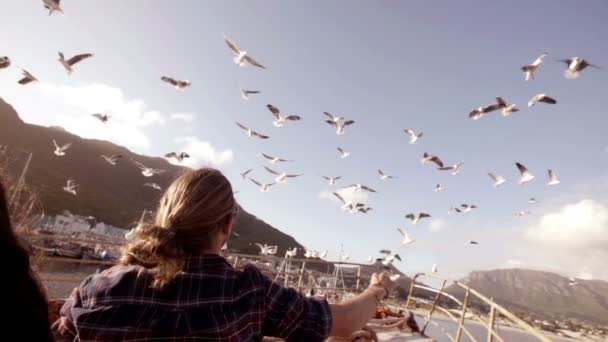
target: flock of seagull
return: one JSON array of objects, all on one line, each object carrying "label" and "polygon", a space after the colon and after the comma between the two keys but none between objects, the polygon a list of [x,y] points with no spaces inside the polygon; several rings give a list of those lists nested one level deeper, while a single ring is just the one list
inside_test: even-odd
[{"label": "flock of seagull", "polygon": [[[496,97],[495,102],[474,108],[468,115],[472,120],[479,120],[491,113],[499,111],[506,117],[520,110],[515,103],[509,103],[502,97]],[[254,169],[248,169],[240,174],[243,179],[248,179],[263,192],[267,192],[276,184],[286,184],[289,179],[301,177],[302,174],[290,174],[265,166],[265,170],[275,178],[270,182],[262,182],[248,176]],[[249,65],[262,69],[266,69],[248,53],[240,48],[224,34],[224,40],[233,55],[233,62],[239,66]],[[590,67],[600,68],[579,56],[561,60],[566,66],[564,77],[574,79],[580,76],[581,72]],[[439,156],[425,152],[421,160],[421,164],[434,164],[438,170],[449,172],[456,177],[461,171],[464,162],[445,164]],[[272,124],[278,128],[293,124],[303,119],[297,114],[286,114],[274,105],[268,103],[267,108],[273,116]],[[364,203],[346,200],[337,190],[332,195],[342,204],[341,209],[352,214],[366,214],[374,209]],[[354,120],[324,112],[324,121],[335,130],[335,134],[339,136],[346,134],[346,128],[356,123]],[[78,54],[66,59],[63,53],[59,52],[59,62],[70,76],[78,64],[93,57],[92,53]],[[521,67],[525,81],[532,81],[548,53],[543,53],[531,63]],[[159,80],[183,92],[192,85],[192,81],[163,76]],[[537,104],[555,105],[558,100],[546,94],[542,93],[533,96],[527,103],[529,109]],[[522,163],[516,162],[515,165],[519,172],[519,184],[525,184],[537,178]],[[380,253],[382,257],[378,259],[384,266],[389,266],[395,260],[402,260],[397,252],[384,248]],[[243,130],[248,139],[270,139],[269,135],[261,133],[237,121],[236,126]],[[132,161],[144,177],[152,177],[165,171],[148,167],[138,161]],[[418,144],[423,136],[423,132],[407,128],[403,130],[410,144]],[[59,0],[42,0],[45,8],[49,10],[49,16],[55,12],[64,14]],[[414,225],[418,224],[421,220],[432,217],[428,212],[408,213],[405,217]],[[263,153],[261,155],[274,167],[294,161]],[[17,84],[25,85],[39,81],[33,74],[21,67],[22,77]],[[59,144],[53,139],[54,153],[57,157],[64,157],[72,143]],[[448,213],[467,213],[477,208],[476,204],[463,204],[450,208]],[[163,157],[179,163],[191,156],[186,152],[170,152]],[[365,184],[355,183],[340,189],[351,189],[356,192],[364,191],[372,193],[378,192]],[[72,179],[68,179],[62,190],[76,196],[80,186]],[[488,172],[494,187],[499,188],[508,181],[504,176]],[[277,246],[270,246],[266,244],[256,243],[262,255],[274,255],[277,251]],[[547,187],[561,184],[554,170],[547,169],[548,178]],[[95,113],[91,116],[105,125],[111,118],[111,113]],[[400,245],[408,245],[416,241],[400,228],[396,228],[403,239]],[[121,155],[102,156],[102,160],[114,167],[122,157]],[[259,94],[260,90],[240,89],[241,97],[246,101],[253,95]],[[322,176],[330,187],[336,187],[342,176]],[[328,254],[306,249],[304,255],[309,258],[323,258]],[[0,69],[10,68],[12,61],[8,56],[0,57]],[[398,178],[378,169],[379,180],[384,181]],[[341,159],[348,158],[351,154],[342,147],[336,147]],[[149,182],[142,185],[162,192],[161,187],[156,183]],[[293,257],[298,252],[296,248],[287,251],[285,257]],[[530,213],[527,209],[516,213],[514,217],[521,217]],[[446,188],[441,184],[436,184],[434,191],[439,192]],[[341,253],[340,260],[347,260],[349,255]],[[477,245],[478,241],[468,241],[469,245]],[[535,203],[536,199],[532,198],[528,202]],[[433,265],[432,271],[436,271],[437,267]],[[374,261],[370,256],[369,261]]]}]

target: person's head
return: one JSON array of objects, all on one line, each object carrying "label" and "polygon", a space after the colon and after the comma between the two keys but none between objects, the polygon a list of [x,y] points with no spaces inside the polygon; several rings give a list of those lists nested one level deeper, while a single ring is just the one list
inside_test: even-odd
[{"label": "person's head", "polygon": [[149,223],[141,223],[135,230],[135,237],[125,247],[121,261],[124,264],[137,264],[149,268],[157,268],[153,287],[162,287],[172,280],[183,267],[186,260],[189,256],[200,254],[219,254],[222,246],[229,238],[234,220],[238,211],[238,206],[234,198],[232,188],[228,180],[220,171],[210,168],[203,168],[198,170],[187,172],[172,183],[161,198],[154,221]]}]

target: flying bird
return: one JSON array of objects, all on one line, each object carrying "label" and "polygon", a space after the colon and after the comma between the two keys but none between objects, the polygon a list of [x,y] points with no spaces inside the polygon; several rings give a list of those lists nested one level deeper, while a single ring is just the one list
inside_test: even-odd
[{"label": "flying bird", "polygon": [[376,193],[377,191],[365,185],[356,183],[358,184],[353,184],[343,187],[344,188],[353,188],[355,192],[356,191],[360,191],[363,190]]},{"label": "flying bird", "polygon": [[302,174],[292,174],[282,173],[264,166],[265,169],[272,174],[276,176],[275,181],[276,183],[281,184],[286,184],[289,177],[290,178],[294,178],[302,176]]},{"label": "flying bird", "polygon": [[439,168],[443,168],[444,166],[443,162],[441,160],[438,156],[432,155],[428,153],[425,152],[421,161],[422,164],[425,164],[430,161],[430,162],[434,162],[438,167]]},{"label": "flying bird", "polygon": [[405,215],[405,218],[410,219],[414,225],[418,224],[419,221],[424,218],[429,218],[432,216],[428,214],[423,212],[421,212],[417,214],[412,213]]},{"label": "flying bird", "polygon": [[419,138],[420,138],[423,136],[423,132],[417,133],[411,129],[404,129],[405,135],[406,133],[409,137],[409,143],[412,144],[416,144]]},{"label": "flying bird", "polygon": [[229,39],[225,34],[224,36],[224,40],[235,55],[233,59],[234,63],[240,66],[244,66],[247,63],[260,68],[265,69],[265,67],[252,58],[247,52],[239,49],[234,42]]},{"label": "flying bird", "polygon": [[149,187],[156,190],[161,191],[162,191],[162,189],[160,185],[156,183],[146,183],[142,186],[147,187]]},{"label": "flying bird", "polygon": [[531,198],[527,201],[531,204],[533,204],[537,202],[537,200],[533,197]]},{"label": "flying bird", "polygon": [[304,255],[305,258],[317,258],[318,256],[318,252],[313,250],[310,250],[306,249]]},{"label": "flying bird", "polygon": [[379,169],[378,172],[380,176],[380,180],[384,181],[388,179],[395,179],[399,177],[389,175],[384,173],[383,171]]},{"label": "flying bird", "polygon": [[352,214],[359,212],[359,208],[365,207],[365,204],[361,203],[347,202],[341,195],[336,192],[331,193],[343,203],[341,209],[343,210],[347,210]]},{"label": "flying bird", "polygon": [[527,210],[523,210],[521,211],[520,211],[514,214],[515,217],[520,218],[526,215],[529,215],[531,212]]},{"label": "flying bird", "polygon": [[245,131],[248,138],[257,137],[261,139],[268,139],[269,137],[269,136],[258,133],[247,127],[237,122],[236,125]]},{"label": "flying bird", "polygon": [[496,97],[497,103],[497,104],[502,110],[502,116],[505,117],[509,116],[511,114],[519,111],[519,109],[516,104],[510,104],[505,101],[502,97]]},{"label": "flying bird", "polygon": [[390,250],[384,249],[379,251],[381,254],[385,254],[383,258],[378,259],[379,262],[380,260],[385,267],[386,267],[390,266],[393,262],[395,260],[402,261],[400,255],[396,252]]},{"label": "flying bird", "polygon": [[333,177],[322,176],[322,178],[323,178],[328,181],[328,185],[331,186],[333,186],[337,180],[341,179],[342,178],[341,176]]},{"label": "flying bird", "polygon": [[18,82],[19,84],[24,85],[28,84],[32,82],[38,82],[38,79],[25,69],[21,69],[22,73],[22,77]]},{"label": "flying bird", "polygon": [[345,127],[346,127],[355,123],[355,121],[353,120],[340,121],[326,120],[326,124],[327,122],[328,124],[336,129],[336,135],[344,135],[345,133]]},{"label": "flying bird", "polygon": [[586,60],[580,57],[571,57],[573,58],[559,60],[567,64],[567,68],[564,73],[564,76],[568,79],[574,79],[578,77],[582,71],[588,67],[592,67],[598,69],[598,66],[590,63]]},{"label": "flying bird", "polygon": [[260,92],[261,91],[254,90],[240,89],[240,91],[241,95],[244,100],[248,100],[249,99],[249,95],[255,94],[259,94]]},{"label": "flying bird", "polygon": [[499,187],[506,182],[506,178],[500,175],[495,175],[492,173],[488,172],[489,177],[493,180],[493,186],[495,187]]},{"label": "flying bird", "polygon": [[113,166],[115,166],[117,162],[121,157],[122,159],[122,155],[118,154],[116,155],[112,155],[108,157],[109,156],[101,155],[101,156],[106,162]]},{"label": "flying bird", "polygon": [[54,153],[57,156],[64,156],[66,151],[66,150],[70,148],[72,144],[71,143],[67,143],[61,146],[60,147],[54,139],[52,140],[55,148]]},{"label": "flying bird", "polygon": [[326,249],[325,251],[321,252],[323,253],[320,253],[318,257],[321,259],[323,259],[327,256],[328,252]]},{"label": "flying bird", "polygon": [[347,158],[350,154],[350,152],[346,152],[346,151],[339,147],[337,149],[340,153],[340,158],[343,159]]},{"label": "flying bird", "polygon": [[71,194],[75,196],[77,195],[77,189],[79,189],[79,185],[73,180],[72,179],[68,179],[66,184],[63,188],[64,191]]},{"label": "flying bird", "polygon": [[260,254],[265,256],[267,255],[271,255],[276,254],[278,247],[276,246],[271,246],[267,244],[263,244],[263,245],[259,243],[255,243],[255,244],[260,250]]},{"label": "flying bird", "polygon": [[345,120],[345,118],[343,117],[335,116],[332,114],[328,112],[324,112],[323,114],[328,117],[330,121],[332,121],[336,123],[338,123]]},{"label": "flying bird", "polygon": [[243,179],[246,179],[247,175],[254,169],[250,168],[252,169],[249,169],[241,173],[240,174]]},{"label": "flying bird", "polygon": [[264,193],[268,192],[270,187],[276,183],[271,183],[263,184],[257,181],[252,178],[249,178],[252,182],[260,187],[260,192],[262,192]]},{"label": "flying bird", "polygon": [[110,115],[105,113],[96,113],[91,115],[96,118],[102,122],[102,123],[106,123],[109,121]]},{"label": "flying bird", "polygon": [[469,118],[474,119],[472,120],[477,120],[481,119],[484,115],[503,108],[506,106],[506,103],[502,98],[498,97],[496,99],[496,103],[491,104],[483,106],[477,108],[472,110],[469,114]]},{"label": "flying bird", "polygon": [[261,153],[262,156],[270,161],[271,164],[276,165],[282,162],[293,162],[293,160],[289,160],[271,156],[264,153]]},{"label": "flying bird", "polygon": [[58,56],[59,54],[59,58],[58,60],[63,66],[66,70],[69,76],[70,75],[71,75],[73,71],[73,66],[81,61],[89,58],[94,56],[93,54],[89,53],[79,54],[74,56],[67,60],[65,58],[63,53],[59,51]]},{"label": "flying bird", "polygon": [[478,208],[476,205],[462,204],[461,207],[463,208],[462,211],[464,213],[470,212],[472,210]]},{"label": "flying bird", "polygon": [[436,184],[434,191],[435,192],[440,192],[446,189],[445,188],[442,184]]},{"label": "flying bird", "polygon": [[539,94],[538,94],[531,98],[528,102],[528,107],[532,107],[533,106],[537,103],[539,102],[549,104],[556,104],[557,102],[556,100],[551,97],[550,97],[543,93]]},{"label": "flying bird", "polygon": [[468,245],[479,245],[479,243],[477,241],[471,240],[468,242]]},{"label": "flying bird", "polygon": [[463,211],[457,207],[453,207],[452,205],[448,211],[448,214],[451,214],[455,212],[457,213],[461,213]]},{"label": "flying bird", "polygon": [[11,65],[11,61],[9,57],[7,56],[3,56],[1,57],[0,58],[0,69],[4,69],[9,67]]},{"label": "flying bird", "polygon": [[560,184],[560,182],[557,177],[556,173],[551,169],[550,170],[549,168],[548,173],[549,180],[547,184],[549,186],[554,186]]},{"label": "flying bird", "polygon": [[432,265],[431,273],[437,273],[438,271],[437,265],[436,263]]},{"label": "flying bird", "polygon": [[162,75],[161,80],[161,81],[165,82],[173,86],[177,89],[179,90],[183,90],[186,88],[191,86],[191,81],[187,80],[178,80],[171,77],[163,76]]},{"label": "flying bird", "polygon": [[409,234],[400,228],[398,226],[397,231],[403,236],[402,245],[407,245],[412,243],[416,241],[410,237]]},{"label": "flying bird", "polygon": [[279,109],[276,107],[268,103],[267,107],[271,112],[275,118],[274,122],[273,120],[273,125],[276,127],[281,127],[288,121],[297,121],[301,120],[301,117],[297,115],[292,115],[282,116]]},{"label": "flying bird", "polygon": [[569,277],[568,280],[568,285],[570,286],[574,286],[578,285],[578,283],[576,279],[572,277]]},{"label": "flying bird", "polygon": [[53,14],[54,11],[56,11],[62,14],[63,15],[64,14],[63,10],[60,6],[60,1],[62,0],[42,0],[43,3],[45,8],[49,10],[49,16]]},{"label": "flying bird", "polygon": [[519,184],[524,184],[528,182],[529,182],[535,178],[535,176],[529,172],[527,168],[522,164],[518,162],[515,163],[520,173]]},{"label": "flying bird", "polygon": [[135,165],[140,169],[143,176],[146,177],[151,177],[155,175],[155,174],[159,174],[165,172],[165,170],[155,169],[147,167],[143,164],[141,162],[135,161],[134,160]]},{"label": "flying bird", "polygon": [[538,57],[530,64],[525,65],[521,67],[521,69],[524,74],[526,82],[527,81],[534,79],[534,74],[538,68],[542,63],[544,58],[549,54],[545,52]]},{"label": "flying bird", "polygon": [[463,162],[460,162],[451,166],[445,167],[440,167],[439,170],[446,171],[451,171],[452,176],[453,175],[458,175],[456,174],[460,173],[460,169],[463,164]]},{"label": "flying bird", "polygon": [[294,248],[290,250],[288,249],[285,254],[285,258],[292,258],[296,256],[297,254],[298,249],[299,248],[295,247]]},{"label": "flying bird", "polygon": [[184,152],[179,153],[179,154],[175,152],[172,152],[165,154],[165,158],[170,159],[174,159],[176,162],[181,163],[184,159],[189,158],[190,158],[190,155],[188,153]]}]

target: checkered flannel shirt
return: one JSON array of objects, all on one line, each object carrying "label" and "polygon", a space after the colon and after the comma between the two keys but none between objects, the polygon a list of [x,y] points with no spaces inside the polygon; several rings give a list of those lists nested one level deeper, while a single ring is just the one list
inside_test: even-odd
[{"label": "checkered flannel shirt", "polygon": [[243,271],[236,271],[223,257],[216,255],[191,257],[184,268],[173,281],[161,289],[152,289],[153,272],[140,266],[115,266],[100,273],[89,276],[74,291],[61,310],[61,318],[52,326],[58,340],[103,341],[183,341],[187,340],[224,341],[261,341],[263,336],[275,336],[290,341],[321,341],[328,337],[332,322],[331,309],[325,300],[305,297],[293,289],[284,287],[274,282],[252,265],[247,265]]}]

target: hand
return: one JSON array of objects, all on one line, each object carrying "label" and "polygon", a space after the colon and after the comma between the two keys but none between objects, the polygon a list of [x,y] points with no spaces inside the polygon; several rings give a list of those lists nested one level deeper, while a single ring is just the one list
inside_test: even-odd
[{"label": "hand", "polygon": [[382,288],[386,293],[382,295],[385,298],[396,288],[397,284],[391,280],[389,274],[385,272],[379,273],[373,273],[371,277],[370,282],[369,289]]}]

